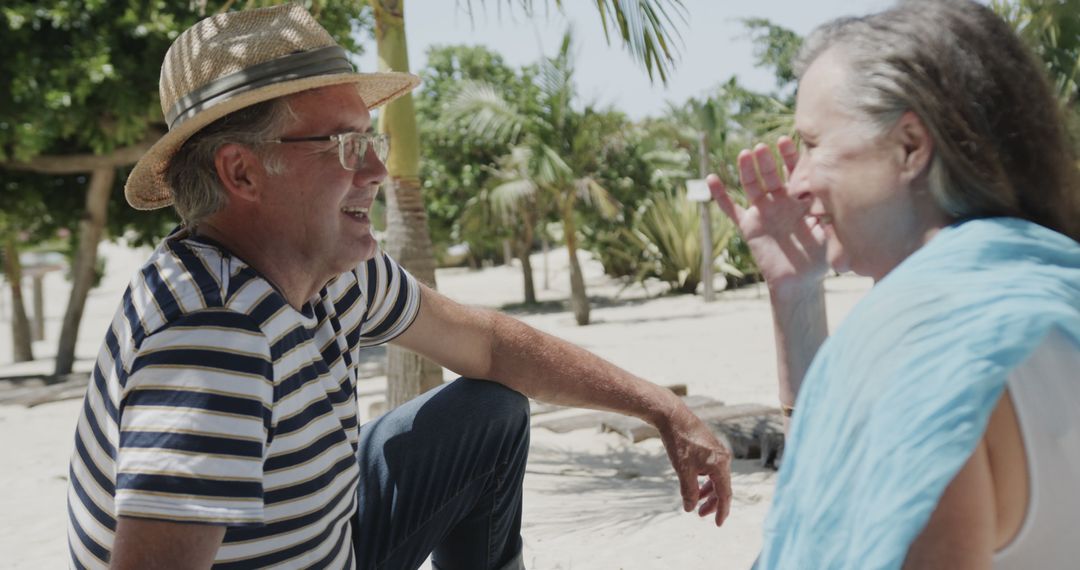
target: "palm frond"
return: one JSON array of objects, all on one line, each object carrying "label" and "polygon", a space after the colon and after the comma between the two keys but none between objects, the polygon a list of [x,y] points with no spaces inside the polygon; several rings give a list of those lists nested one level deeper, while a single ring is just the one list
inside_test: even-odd
[{"label": "palm frond", "polygon": [[559,52],[556,56],[549,58],[544,58],[539,68],[539,81],[542,93],[547,105],[548,120],[552,128],[560,132],[564,127],[570,103],[575,94],[573,80],[574,68],[570,51],[573,45],[573,37],[571,29],[567,29],[564,33]]},{"label": "palm frond", "polygon": [[535,174],[534,179],[537,183],[543,186],[554,187],[562,185],[566,182],[573,179],[573,170],[558,152],[547,145],[541,144],[539,147],[540,153],[534,153],[532,170]]},{"label": "palm frond", "polygon": [[508,102],[492,85],[483,82],[467,81],[462,83],[457,92],[446,105],[443,121],[446,128],[457,127],[463,129],[471,135],[485,140],[508,143],[515,142],[526,127],[528,120],[516,107]]},{"label": "palm frond", "polygon": [[575,180],[574,183],[578,198],[584,203],[595,208],[605,219],[613,219],[618,215],[620,208],[619,202],[612,196],[610,192],[591,177],[583,177]]},{"label": "palm frond", "polygon": [[[643,66],[652,81],[655,72],[665,84],[670,71],[674,66],[677,52],[673,44],[682,39],[678,28],[688,23],[687,12],[682,0],[596,0],[596,6],[606,40],[610,44],[612,27],[616,28],[618,35],[634,59]],[[535,0],[505,0],[505,4],[512,8],[516,3],[529,18],[535,14]],[[457,0],[457,6],[466,12],[471,21],[475,21],[471,0]],[[562,12],[563,0],[554,0],[554,5]],[[503,2],[496,2],[500,16]],[[481,5],[486,5],[486,0],[480,0]],[[550,6],[550,2],[544,2],[545,7]]]},{"label": "palm frond", "polygon": [[644,66],[649,75],[650,79],[654,79],[654,68],[663,83],[667,83],[667,77],[675,62],[675,50],[671,44],[673,39],[682,39],[676,27],[687,22],[686,11],[681,0],[596,0],[596,5],[606,37],[610,43],[609,23],[613,24],[635,59]]},{"label": "palm frond", "polygon": [[526,178],[515,178],[501,183],[491,188],[487,196],[493,208],[501,217],[505,223],[511,223],[522,209],[531,207],[535,201],[538,191],[537,186],[530,180]]},{"label": "palm frond", "polygon": [[686,150],[680,149],[671,150],[667,149],[658,149],[644,153],[641,157],[654,167],[668,167],[683,168],[688,167],[691,158]]}]

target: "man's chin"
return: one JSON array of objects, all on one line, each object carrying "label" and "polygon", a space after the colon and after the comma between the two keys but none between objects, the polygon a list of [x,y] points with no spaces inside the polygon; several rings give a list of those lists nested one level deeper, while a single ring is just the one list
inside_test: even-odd
[{"label": "man's chin", "polygon": [[374,258],[378,250],[377,246],[373,245],[369,247],[354,248],[345,255],[339,255],[331,267],[331,271],[336,275],[338,275],[352,271],[373,258]]},{"label": "man's chin", "polygon": [[356,251],[356,262],[354,266],[368,261],[374,258],[378,252],[378,246],[373,236],[370,236],[361,242]]}]

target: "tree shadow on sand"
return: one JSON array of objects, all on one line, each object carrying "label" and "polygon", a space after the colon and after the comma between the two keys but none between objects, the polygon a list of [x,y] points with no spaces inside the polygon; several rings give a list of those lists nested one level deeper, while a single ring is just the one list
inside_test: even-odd
[{"label": "tree shadow on sand", "polygon": [[[567,298],[542,301],[535,303],[508,303],[498,307],[499,311],[510,315],[519,316],[548,314],[564,312],[570,312],[570,302]],[[590,296],[588,300],[591,308],[604,308],[637,306],[647,303],[652,297],[635,297],[621,298]]]},{"label": "tree shadow on sand", "polygon": [[[678,482],[663,447],[637,445],[609,446],[603,451],[583,452],[537,444],[533,444],[527,472],[530,492],[551,496],[557,500],[528,505],[525,525],[535,536],[559,536],[569,532],[628,531],[680,516],[696,516],[683,512]],[[757,460],[735,460],[732,466],[733,478],[751,474],[773,474],[773,470],[761,467]],[[760,502],[761,496],[738,489],[737,483],[733,500],[735,505]]]}]

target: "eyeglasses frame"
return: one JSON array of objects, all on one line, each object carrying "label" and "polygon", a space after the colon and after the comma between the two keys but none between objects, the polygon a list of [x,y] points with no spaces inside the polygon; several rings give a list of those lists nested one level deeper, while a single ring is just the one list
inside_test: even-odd
[{"label": "eyeglasses frame", "polygon": [[[385,140],[385,150],[381,156],[376,145],[375,150],[376,156],[383,164],[388,159],[390,147],[390,135],[386,133],[376,133],[346,132],[332,135],[300,137],[286,137],[267,140],[262,142],[269,143],[333,142],[338,142],[338,149],[339,163],[345,170],[356,171],[361,170],[366,162],[367,151],[376,140]],[[348,168],[346,160],[346,152],[345,141],[352,135],[360,136],[360,152],[359,150],[360,162],[358,168]]]}]

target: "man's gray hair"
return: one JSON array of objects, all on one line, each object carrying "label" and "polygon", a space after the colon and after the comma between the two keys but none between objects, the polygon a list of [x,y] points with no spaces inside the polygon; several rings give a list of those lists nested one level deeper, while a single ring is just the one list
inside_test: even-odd
[{"label": "man's gray hair", "polygon": [[164,175],[174,194],[174,207],[186,226],[193,229],[209,216],[219,211],[227,204],[228,196],[219,178],[215,165],[215,153],[226,143],[239,143],[253,148],[263,160],[263,165],[272,176],[284,172],[284,164],[276,153],[268,152],[263,141],[277,138],[295,116],[285,98],[277,98],[238,110],[206,126],[186,141],[171,159]]},{"label": "man's gray hair", "polygon": [[971,0],[907,0],[886,11],[864,17],[839,19],[819,27],[806,39],[794,68],[800,80],[810,65],[825,52],[834,49],[847,68],[845,85],[836,87],[846,106],[880,132],[888,131],[905,112],[913,111],[928,129],[934,142],[934,154],[928,175],[928,188],[941,208],[955,219],[1001,216],[1023,217],[1080,240],[1080,190],[1075,162],[1066,137],[1063,118],[1043,65],[1025,47],[1007,24],[989,9]]}]

